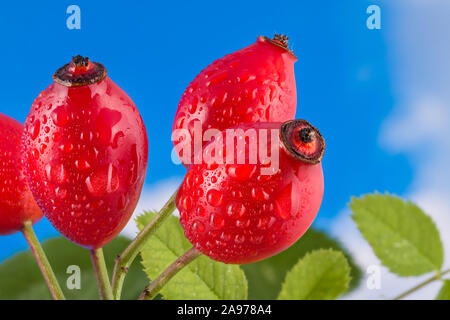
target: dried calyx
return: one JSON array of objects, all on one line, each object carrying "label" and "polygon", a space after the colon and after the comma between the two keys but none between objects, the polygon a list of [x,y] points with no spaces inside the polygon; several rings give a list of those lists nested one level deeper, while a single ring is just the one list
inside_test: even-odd
[{"label": "dried calyx", "polygon": [[94,84],[103,80],[107,76],[107,72],[105,68],[101,63],[95,62],[91,62],[88,57],[84,57],[79,55],[73,57],[71,62],[65,65],[56,71],[53,76],[53,80],[57,83],[69,87],[77,87]]},{"label": "dried calyx", "polygon": [[325,148],[325,142],[320,132],[307,121],[298,119],[300,120],[292,120],[282,123],[280,135],[282,142],[289,153],[297,159],[307,163],[316,164],[322,160]]},{"label": "dried calyx", "polygon": [[265,40],[270,43],[276,46],[285,50],[291,55],[295,58],[296,58],[293,51],[289,49],[288,44],[288,42],[289,38],[285,35],[279,34],[275,34],[273,38],[271,39],[267,37],[264,37]]}]

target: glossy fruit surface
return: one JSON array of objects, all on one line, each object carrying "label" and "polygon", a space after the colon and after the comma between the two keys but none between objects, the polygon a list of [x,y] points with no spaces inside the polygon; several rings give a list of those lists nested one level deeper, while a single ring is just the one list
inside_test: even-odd
[{"label": "glossy fruit surface", "polygon": [[[273,130],[282,137],[278,139],[268,133],[267,147],[275,146],[279,152],[278,165],[271,165],[275,162],[258,161],[254,164],[249,164],[251,148],[249,142],[245,148],[245,163],[236,164],[239,152],[234,152],[234,162],[194,164],[189,168],[176,199],[176,204],[180,214],[180,221],[186,236],[197,249],[211,258],[222,262],[243,264],[255,262],[269,257],[287,248],[299,239],[312,223],[320,207],[324,188],[321,161],[325,145],[320,133],[304,120],[294,120],[284,123],[258,123],[241,125],[233,129],[257,129],[258,140],[262,131]],[[270,175],[261,170],[269,168]]]},{"label": "glossy fruit surface", "polygon": [[106,71],[102,65],[77,56],[68,64],[57,71],[54,76],[55,82],[39,95],[33,103],[26,121],[23,143],[26,160],[25,167],[30,187],[37,202],[54,227],[66,237],[83,246],[90,248],[102,247],[118,234],[127,223],[138,201],[145,177],[148,153],[147,135],[141,116],[129,96],[106,75]]},{"label": "glossy fruit surface", "polygon": [[0,114],[0,235],[7,235],[18,231],[23,227],[23,222],[29,220],[34,223],[41,219],[43,214],[37,205],[30,191],[25,177],[23,173],[22,160],[21,139],[23,131],[23,125],[6,115]]},{"label": "glossy fruit surface", "polygon": [[202,142],[202,138],[195,140],[193,131],[196,121],[200,123],[202,131],[213,128],[221,131],[241,123],[254,122],[282,122],[294,118],[296,110],[297,100],[294,70],[294,63],[297,59],[287,47],[287,36],[276,35],[273,40],[260,36],[255,43],[215,61],[199,73],[186,89],[180,100],[173,124],[173,131],[180,129],[187,129],[191,138],[184,139],[174,138],[175,147],[180,143],[190,145],[190,151],[188,155],[178,146],[177,154],[182,163],[187,167],[194,162],[194,154],[207,142]]}]

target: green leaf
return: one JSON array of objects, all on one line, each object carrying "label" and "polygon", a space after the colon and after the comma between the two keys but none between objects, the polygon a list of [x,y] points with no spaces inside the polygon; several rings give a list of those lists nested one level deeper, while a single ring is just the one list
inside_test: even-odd
[{"label": "green leaf", "polygon": [[436,300],[450,300],[450,280],[443,280],[444,283],[439,292],[436,298]]},{"label": "green leaf", "polygon": [[443,248],[438,231],[432,219],[413,203],[388,194],[382,195],[378,193],[364,196],[359,199],[353,197],[350,206],[353,213],[353,218],[362,234],[372,247],[375,253],[382,263],[393,272],[401,276],[417,276],[435,270],[440,270],[443,262]]},{"label": "green leaf", "polygon": [[[89,251],[72,243],[64,238],[55,238],[45,241],[42,245],[62,288],[67,299],[99,299],[96,281],[90,258]],[[19,300],[38,299],[52,299],[49,291],[34,258],[29,250],[17,254],[3,262],[0,266],[0,299],[15,299]],[[123,299],[137,299],[148,281],[138,262],[136,262],[131,268],[124,285],[124,294]],[[104,253],[110,277],[111,276],[115,257],[124,250],[130,241],[122,236],[115,239],[104,248]],[[67,268],[71,265],[75,265],[79,267],[81,272],[81,289],[77,289],[69,290],[66,285],[68,278],[72,275],[67,273]]]},{"label": "green leaf", "polygon": [[350,268],[346,259],[342,252],[329,249],[320,249],[307,254],[289,271],[283,284],[278,300],[330,300],[335,299],[341,294],[347,290],[350,280]]},{"label": "green leaf", "polygon": [[276,299],[280,292],[282,283],[284,280],[288,271],[308,252],[318,249],[333,249],[343,252],[349,263],[351,270],[350,274],[351,278],[350,289],[357,287],[361,277],[361,271],[355,264],[349,254],[345,252],[340,243],[323,232],[310,228],[296,243],[286,250],[272,257],[259,262],[254,263],[241,266],[247,277],[249,285],[249,299]]},{"label": "green leaf", "polygon": [[[247,281],[244,273],[238,265],[229,265],[214,261],[207,257],[202,255],[189,264],[177,274],[162,288],[161,293],[165,299],[175,300],[176,299],[212,299],[247,299]],[[170,215],[164,223],[147,242],[141,253],[144,269],[150,279],[154,279],[181,255],[188,250],[192,246],[185,237],[178,218]],[[154,213],[147,212],[137,218],[138,227],[141,229],[154,217]]]}]

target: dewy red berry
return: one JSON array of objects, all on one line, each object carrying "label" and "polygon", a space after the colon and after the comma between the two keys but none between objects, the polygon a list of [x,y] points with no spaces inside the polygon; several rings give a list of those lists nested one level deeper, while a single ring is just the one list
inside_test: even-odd
[{"label": "dewy red berry", "polygon": [[[273,40],[260,35],[254,44],[226,56],[217,60],[199,73],[186,89],[179,103],[173,125],[173,130],[182,129],[187,129],[190,137],[184,138],[174,137],[174,145],[182,144],[176,148],[178,156],[183,163],[187,167],[194,162],[194,154],[202,148],[202,136],[195,137],[193,132],[196,121],[200,123],[202,132],[211,128],[221,130],[246,122],[283,122],[295,117],[297,101],[294,71],[294,63],[297,59],[288,48],[286,36],[276,35]],[[189,151],[184,150],[183,146],[189,146]]]},{"label": "dewy red berry", "polygon": [[21,230],[25,221],[30,221],[34,223],[41,219],[43,214],[37,205],[30,191],[25,177],[23,173],[23,168],[21,147],[21,139],[23,131],[23,125],[6,115],[0,114],[0,235],[7,235]]},{"label": "dewy red berry", "polygon": [[[222,164],[213,163],[195,164],[190,167],[177,195],[176,204],[181,216],[180,221],[185,231],[185,235],[197,249],[211,258],[222,262],[243,264],[255,262],[269,257],[287,248],[299,239],[312,223],[319,209],[322,199],[324,187],[323,176],[321,164],[325,143],[318,130],[304,120],[294,120],[283,123],[264,123],[244,124],[232,129],[256,130],[257,142],[280,156],[270,163],[266,161],[258,161],[250,165],[251,152],[259,149],[248,144],[241,151],[245,153],[245,163],[237,165],[240,152],[235,152],[233,161]],[[267,135],[267,146],[259,140],[265,131]],[[222,132],[224,142],[228,133]],[[236,149],[238,139],[234,139]],[[275,136],[270,133],[275,131]]]},{"label": "dewy red berry", "polygon": [[109,78],[103,65],[92,62],[87,58],[76,56],[71,63],[65,65],[53,75],[54,82],[35,99],[26,121],[26,128],[23,140],[26,173],[30,187],[37,202],[55,228],[72,241],[89,248],[98,248],[107,243],[119,233],[128,221],[137,203],[144,181],[147,164],[148,148],[146,131],[140,115],[133,102],[126,93]]}]

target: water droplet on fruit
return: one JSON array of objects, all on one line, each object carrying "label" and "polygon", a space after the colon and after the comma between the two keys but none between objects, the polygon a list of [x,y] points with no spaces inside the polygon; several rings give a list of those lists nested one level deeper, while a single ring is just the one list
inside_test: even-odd
[{"label": "water droplet on fruit", "polygon": [[235,243],[240,244],[244,242],[245,240],[245,235],[241,235],[239,234],[237,235],[236,235],[234,239]]},{"label": "water droplet on fruit", "polygon": [[212,214],[210,218],[211,225],[217,228],[223,228],[225,226],[225,222],[224,218],[217,214]]},{"label": "water droplet on fruit", "polygon": [[65,126],[69,120],[69,116],[64,106],[60,106],[51,112],[51,117],[55,125],[61,127]]},{"label": "water droplet on fruit", "polygon": [[244,216],[246,212],[246,208],[244,205],[244,204],[237,202],[233,202],[229,204],[228,203],[226,210],[227,215],[232,218],[235,219],[236,219],[240,218]]},{"label": "water droplet on fruit", "polygon": [[106,108],[101,109],[97,118],[96,128],[98,135],[98,140],[101,144],[105,146],[109,146],[112,142],[111,140],[112,136],[112,128],[122,119],[122,114],[118,111]]},{"label": "water droplet on fruit", "polygon": [[250,240],[250,242],[256,245],[257,245],[261,244],[264,238],[264,235],[257,236],[255,235],[253,236],[251,236],[249,240]]},{"label": "water droplet on fruit", "polygon": [[188,196],[184,196],[183,198],[182,196],[181,202],[180,200],[182,208],[186,211],[190,211],[190,210],[192,206],[192,201],[190,197]]},{"label": "water droplet on fruit", "polygon": [[61,184],[65,182],[67,180],[68,176],[67,172],[63,164],[59,164],[55,165],[47,164],[45,167],[46,176],[49,181],[56,184]]},{"label": "water droplet on fruit", "polygon": [[196,210],[197,214],[197,215],[201,216],[205,216],[206,214],[206,213],[205,209],[201,206],[199,206],[199,208],[198,206]]},{"label": "water droplet on fruit", "polygon": [[75,161],[75,167],[79,170],[85,170],[90,168],[91,167],[88,161],[81,159]]},{"label": "water droplet on fruit", "polygon": [[113,148],[117,148],[119,145],[120,140],[125,137],[124,133],[121,131],[120,131],[115,134],[112,142],[112,146]]},{"label": "water droplet on fruit", "polygon": [[73,144],[69,142],[64,144],[59,147],[63,152],[68,153],[72,152],[74,148],[74,145]]},{"label": "water droplet on fruit", "polygon": [[271,227],[275,222],[276,220],[274,217],[270,216],[265,216],[260,218],[259,217],[257,224],[257,228],[263,230],[264,230]]},{"label": "water droplet on fruit", "polygon": [[31,135],[31,139],[34,140],[37,138],[40,132],[40,122],[41,121],[37,120],[32,124],[30,131]]},{"label": "water droplet on fruit", "polygon": [[58,142],[61,138],[61,133],[57,132],[53,133],[52,137],[53,141]]},{"label": "water droplet on fruit", "polygon": [[252,187],[251,193],[252,197],[256,200],[262,201],[266,201],[270,199],[270,195],[267,193],[263,187],[254,187],[253,189]]},{"label": "water droplet on fruit", "polygon": [[209,204],[215,207],[218,207],[222,205],[223,203],[223,194],[219,191],[215,189],[210,189],[207,193],[207,200]]},{"label": "water droplet on fruit", "polygon": [[278,214],[282,219],[286,219],[290,216],[295,216],[299,212],[300,204],[300,198],[298,194],[297,190],[291,182],[279,192],[275,201],[275,209]]},{"label": "water droplet on fruit", "polygon": [[228,166],[227,170],[227,174],[232,178],[236,180],[240,180],[241,181],[246,180],[252,177],[256,170],[256,166],[254,165],[246,164],[242,164],[240,165],[232,165]]},{"label": "water droplet on fruit", "polygon": [[87,188],[92,195],[98,196],[115,192],[119,187],[119,179],[118,172],[115,166],[110,164],[101,167],[95,170],[85,181]]},{"label": "water droplet on fruit", "polygon": [[236,226],[240,228],[248,228],[250,225],[251,221],[248,219],[240,219],[236,221]]},{"label": "water droplet on fruit", "polygon": [[192,188],[193,185],[194,175],[192,171],[189,171],[186,175],[185,180],[185,184],[188,189]]},{"label": "water droplet on fruit", "polygon": [[129,199],[126,194],[122,194],[119,198],[118,203],[118,210],[120,211],[124,210],[127,206],[129,202]]},{"label": "water droplet on fruit", "polygon": [[195,221],[197,222],[194,222],[193,227],[194,231],[200,233],[204,232],[205,231],[205,227],[203,223],[199,221]]},{"label": "water droplet on fruit", "polygon": [[131,157],[132,157],[130,169],[129,171],[128,184],[130,186],[136,182],[138,177],[138,169],[139,161],[138,163],[137,145],[135,144],[133,144],[131,148]]}]

